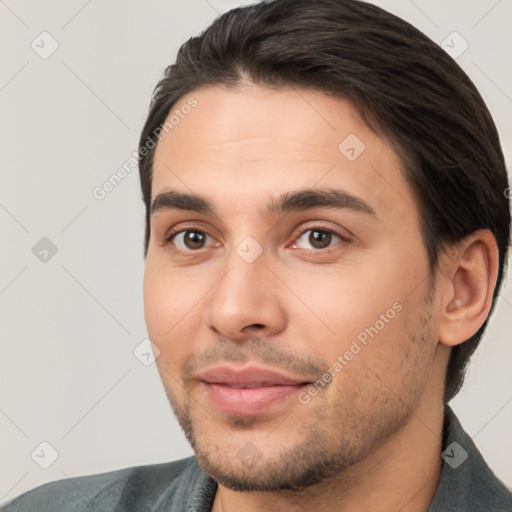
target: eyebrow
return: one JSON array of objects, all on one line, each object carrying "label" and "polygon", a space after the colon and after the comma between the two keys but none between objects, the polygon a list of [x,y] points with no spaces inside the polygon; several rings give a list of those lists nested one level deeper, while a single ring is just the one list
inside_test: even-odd
[{"label": "eyebrow", "polygon": [[[375,210],[364,200],[343,190],[328,188],[321,189],[302,189],[285,193],[276,198],[271,198],[262,213],[268,215],[274,215],[297,211],[302,211],[317,208],[343,209],[365,214],[377,218]],[[155,197],[151,205],[151,214],[161,211],[174,209],[187,211],[191,211],[208,215],[217,215],[215,209],[208,199],[193,193],[184,193],[171,190],[164,190]]]}]

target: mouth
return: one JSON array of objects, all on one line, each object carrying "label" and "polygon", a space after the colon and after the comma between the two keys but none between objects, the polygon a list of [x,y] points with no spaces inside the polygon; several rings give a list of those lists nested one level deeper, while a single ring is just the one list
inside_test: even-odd
[{"label": "mouth", "polygon": [[211,404],[217,409],[227,414],[244,416],[260,414],[266,412],[296,395],[306,386],[313,382],[307,378],[287,375],[271,369],[252,366],[238,367],[224,365],[208,369],[198,375],[202,388]]}]

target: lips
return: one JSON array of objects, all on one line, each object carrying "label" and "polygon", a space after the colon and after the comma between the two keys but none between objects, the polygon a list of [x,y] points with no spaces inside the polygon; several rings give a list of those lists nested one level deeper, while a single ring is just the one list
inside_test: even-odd
[{"label": "lips", "polygon": [[291,377],[276,371],[269,369],[255,367],[237,368],[226,366],[212,368],[199,374],[199,378],[207,383],[222,384],[232,387],[243,387],[248,388],[263,387],[285,385],[294,385],[306,383],[307,379]]},{"label": "lips", "polygon": [[224,365],[208,369],[198,374],[203,389],[208,399],[214,407],[227,414],[242,415],[254,415],[268,411],[279,403],[289,399],[307,385],[311,383],[307,378],[290,376],[271,369],[252,366],[236,367]]}]

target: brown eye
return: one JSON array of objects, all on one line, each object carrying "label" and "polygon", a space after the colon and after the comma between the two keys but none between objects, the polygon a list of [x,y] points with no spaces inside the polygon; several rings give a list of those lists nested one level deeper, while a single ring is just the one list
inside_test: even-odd
[{"label": "brown eye", "polygon": [[312,244],[316,249],[322,249],[329,246],[332,238],[332,233],[324,231],[316,230],[311,230],[310,234],[308,238],[308,242]]},{"label": "brown eye", "polygon": [[[322,250],[330,247],[333,241],[338,243],[339,242],[348,241],[343,237],[333,232],[325,229],[310,228],[303,231],[298,238],[295,247],[303,249]],[[300,241],[305,240],[306,244],[310,244],[312,247],[300,247]]]},{"label": "brown eye", "polygon": [[201,231],[197,230],[184,230],[174,234],[168,239],[170,243],[174,243],[178,248],[184,251],[191,250],[196,250],[204,248],[206,238],[210,236]]}]

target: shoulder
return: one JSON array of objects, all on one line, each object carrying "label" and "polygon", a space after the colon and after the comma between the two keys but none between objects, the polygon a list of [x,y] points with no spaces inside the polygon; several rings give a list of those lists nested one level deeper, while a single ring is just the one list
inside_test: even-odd
[{"label": "shoulder", "polygon": [[512,493],[494,473],[485,461],[479,452],[476,456],[474,451],[470,455],[474,459],[472,464],[473,466],[472,473],[468,480],[467,491],[469,496],[467,501],[477,510],[490,510],[498,512],[508,512],[512,511]]},{"label": "shoulder", "polygon": [[490,511],[497,512],[512,512],[512,493],[496,476],[486,462],[472,439],[465,431],[451,408],[446,405],[445,414],[443,449],[442,456],[444,460],[439,484],[433,501],[427,512],[443,512],[447,510],[470,512]]},{"label": "shoulder", "polygon": [[103,512],[122,510],[144,510],[157,500],[160,495],[171,486],[175,485],[180,476],[185,472],[195,471],[198,467],[194,456],[176,461],[149,465],[130,467],[103,473],[63,479],[44,484],[22,494],[0,507],[0,512],[28,512],[32,511],[43,512],[72,512],[85,509],[93,503]]}]

